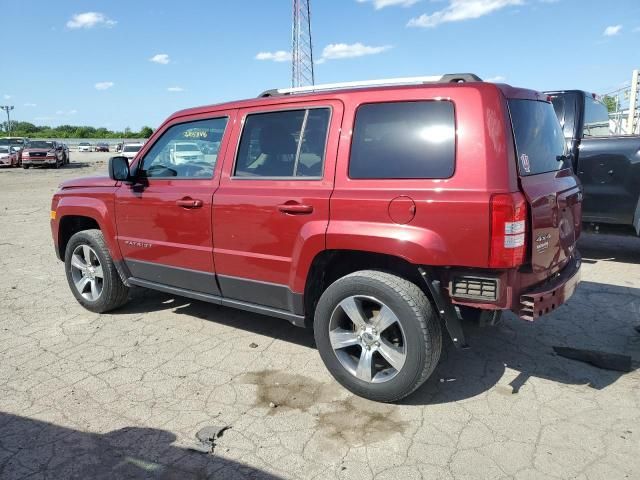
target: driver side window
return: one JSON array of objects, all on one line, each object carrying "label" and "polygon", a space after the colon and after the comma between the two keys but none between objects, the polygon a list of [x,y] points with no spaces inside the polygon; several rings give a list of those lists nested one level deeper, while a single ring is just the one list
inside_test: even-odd
[{"label": "driver side window", "polygon": [[186,178],[209,179],[213,176],[219,150],[228,118],[222,117],[178,124],[171,127],[160,137],[146,154],[142,161],[138,174],[143,177],[150,178]]}]

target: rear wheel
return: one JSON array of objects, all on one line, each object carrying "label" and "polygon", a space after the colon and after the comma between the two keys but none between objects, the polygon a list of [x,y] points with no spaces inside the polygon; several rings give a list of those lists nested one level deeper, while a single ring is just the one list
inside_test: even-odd
[{"label": "rear wheel", "polygon": [[328,287],[319,300],[315,315],[314,333],[319,352],[326,366],[339,383],[357,395],[376,401],[390,402],[404,398],[418,388],[431,374],[439,361],[442,345],[440,321],[424,293],[413,283],[391,274],[375,271],[359,271],[341,278]]},{"label": "rear wheel", "polygon": [[128,296],[128,287],[124,285],[116,269],[100,230],[93,229],[79,232],[73,235],[67,245],[65,253],[65,267],[68,283],[74,295],[80,304],[92,312],[101,313],[115,309],[126,303]]}]

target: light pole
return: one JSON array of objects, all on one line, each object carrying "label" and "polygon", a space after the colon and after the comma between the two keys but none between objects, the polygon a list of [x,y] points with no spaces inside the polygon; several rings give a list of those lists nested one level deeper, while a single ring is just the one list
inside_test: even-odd
[{"label": "light pole", "polygon": [[14,109],[14,106],[4,105],[0,107],[2,110],[6,111],[7,117],[7,127],[8,135],[10,138],[11,134],[11,130],[10,115],[10,111]]}]

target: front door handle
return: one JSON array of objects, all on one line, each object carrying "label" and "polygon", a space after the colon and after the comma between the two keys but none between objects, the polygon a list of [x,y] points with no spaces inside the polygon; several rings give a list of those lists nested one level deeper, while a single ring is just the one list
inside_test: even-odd
[{"label": "front door handle", "polygon": [[202,208],[203,204],[202,200],[189,198],[190,197],[187,197],[176,201],[177,205],[184,208],[189,209]]},{"label": "front door handle", "polygon": [[311,214],[313,211],[313,206],[296,203],[287,203],[278,205],[278,210],[283,213],[296,215],[303,214]]}]

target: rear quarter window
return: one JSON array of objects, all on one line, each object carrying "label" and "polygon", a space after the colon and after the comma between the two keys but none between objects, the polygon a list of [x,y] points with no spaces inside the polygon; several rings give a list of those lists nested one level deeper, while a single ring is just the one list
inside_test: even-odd
[{"label": "rear quarter window", "polygon": [[560,170],[566,166],[566,142],[558,119],[551,103],[533,100],[511,99],[508,103],[512,123],[520,176],[525,176]]},{"label": "rear quarter window", "polygon": [[349,177],[353,179],[439,179],[452,177],[455,166],[455,125],[453,104],[449,101],[414,101],[365,104],[359,107],[356,114],[349,164]]}]

